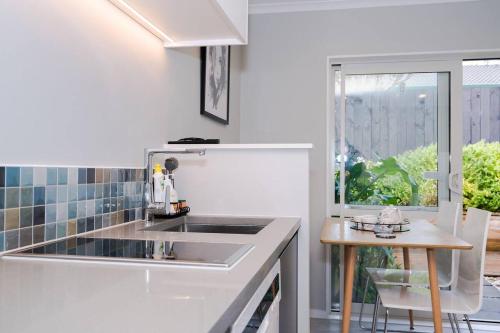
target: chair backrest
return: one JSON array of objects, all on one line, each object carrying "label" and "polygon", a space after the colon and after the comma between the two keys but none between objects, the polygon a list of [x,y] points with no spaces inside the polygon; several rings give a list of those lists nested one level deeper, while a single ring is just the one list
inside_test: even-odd
[{"label": "chair backrest", "polygon": [[439,210],[437,215],[437,219],[436,226],[445,231],[454,235],[456,234],[459,219],[460,209],[460,203],[454,203],[447,201],[440,201],[439,206]]},{"label": "chair backrest", "polygon": [[469,308],[473,309],[473,313],[480,310],[482,302],[484,275],[485,256],[488,230],[491,214],[490,212],[473,208],[469,208],[467,212],[466,222],[459,231],[459,237],[473,245],[473,250],[460,250],[460,259],[457,284],[456,289],[467,296],[467,301]]},{"label": "chair backrest", "polygon": [[[458,251],[454,250],[438,249],[440,250],[436,250],[436,262],[440,277],[440,287],[448,287],[455,283],[458,275],[458,271],[459,255]],[[461,203],[454,203],[447,201],[441,201],[439,204],[439,210],[437,216],[437,221],[436,226],[441,229],[451,234],[456,235],[458,226],[461,219]]]}]

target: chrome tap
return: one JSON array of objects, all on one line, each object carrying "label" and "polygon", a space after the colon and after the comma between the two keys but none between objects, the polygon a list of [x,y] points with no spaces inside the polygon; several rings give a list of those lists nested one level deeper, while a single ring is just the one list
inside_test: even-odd
[{"label": "chrome tap", "polygon": [[145,211],[146,211],[145,218],[146,223],[150,223],[150,216],[156,214],[168,215],[170,210],[170,195],[169,191],[166,191],[166,197],[163,203],[158,203],[154,202],[153,198],[152,189],[152,173],[151,175],[153,155],[158,154],[197,154],[200,156],[204,156],[207,150],[203,149],[174,148],[173,148],[167,149],[145,149],[145,154],[146,174],[144,194],[145,202],[146,206]]}]

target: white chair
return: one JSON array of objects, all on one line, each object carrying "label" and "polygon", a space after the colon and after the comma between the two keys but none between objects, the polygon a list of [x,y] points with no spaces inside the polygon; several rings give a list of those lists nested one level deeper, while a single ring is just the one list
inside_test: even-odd
[{"label": "white chair", "polygon": [[[366,268],[371,280],[376,284],[383,285],[429,286],[427,271],[421,271],[394,269]],[[439,288],[449,288],[457,277],[458,259],[458,251],[454,250],[440,249],[436,250],[436,263],[438,271]],[[443,230],[456,236],[460,217],[460,204],[443,201],[440,203],[436,226]]]},{"label": "white chair", "polygon": [[[359,324],[362,329],[368,329],[362,325],[362,318],[369,279],[376,285],[429,286],[427,271],[404,270],[400,269],[372,268],[366,268],[368,276],[365,286],[359,319]],[[438,273],[439,286],[442,288],[449,288],[456,279],[457,275],[458,261],[458,252],[454,250],[440,249],[436,251],[436,262]],[[439,205],[439,210],[437,215],[436,224],[437,227],[450,233],[456,235],[458,226],[460,219],[461,207],[461,203],[452,203],[448,201],[441,201]]]},{"label": "white chair", "polygon": [[[456,314],[463,314],[470,332],[473,332],[468,315],[476,313],[480,310],[482,304],[484,263],[486,250],[487,234],[491,213],[486,211],[473,208],[469,208],[466,221],[459,235],[463,239],[473,245],[473,250],[460,250],[460,257],[457,282],[452,285],[450,290],[441,290],[441,311],[448,314],[453,331],[455,331],[454,324],[450,314],[454,315],[456,327],[457,325]],[[385,316],[384,331],[387,332],[388,308],[432,312],[430,289],[423,287],[392,285],[375,285],[378,295],[376,307],[378,311],[379,301],[386,309]],[[375,314],[371,332],[375,331],[377,314]]]}]

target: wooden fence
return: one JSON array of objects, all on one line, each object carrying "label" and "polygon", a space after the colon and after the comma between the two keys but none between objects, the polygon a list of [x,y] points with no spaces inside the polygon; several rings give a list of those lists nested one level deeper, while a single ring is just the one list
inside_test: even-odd
[{"label": "wooden fence", "polygon": [[[424,146],[437,142],[437,97],[433,88],[406,89],[402,94],[398,90],[389,92],[360,94],[349,96],[346,106],[346,138],[348,142],[361,152],[364,157],[373,160],[396,155],[420,146]],[[463,98],[463,131],[464,144],[474,143],[482,139],[489,141],[500,141],[500,86],[492,87],[464,87]],[[452,131],[457,130],[451,127]]]},{"label": "wooden fence", "polygon": [[463,110],[463,126],[464,144],[476,143],[482,139],[489,142],[500,141],[500,87],[472,87],[464,89]]}]

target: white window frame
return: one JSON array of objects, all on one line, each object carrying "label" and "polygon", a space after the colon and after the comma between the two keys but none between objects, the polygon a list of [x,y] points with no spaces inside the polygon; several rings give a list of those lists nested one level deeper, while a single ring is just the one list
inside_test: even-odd
[{"label": "white window frame", "polygon": [[[450,200],[454,202],[461,202],[461,164],[462,135],[461,131],[462,115],[462,60],[431,60],[413,61],[382,59],[383,60],[359,62],[355,60],[350,62],[346,61],[340,63],[341,69],[341,99],[345,100],[345,92],[344,81],[346,75],[359,74],[394,73],[423,72],[450,72],[450,128],[460,128],[460,131],[450,131]],[[382,206],[356,205],[345,206],[343,193],[344,185],[344,167],[341,168],[341,189],[340,202],[332,205],[334,197],[334,180],[331,176],[332,168],[332,140],[335,136],[335,129],[331,127],[335,104],[333,98],[333,89],[334,85],[331,67],[328,76],[329,83],[328,98],[329,109],[328,120],[328,135],[329,141],[328,148],[329,194],[328,192],[329,215],[338,216],[349,216],[370,213]],[[418,207],[401,207],[409,217],[419,217],[428,218],[435,215],[436,208]],[[341,103],[341,121],[345,123],[345,103]],[[345,133],[341,133],[342,146],[345,141]]]}]

